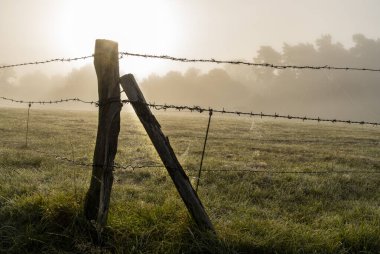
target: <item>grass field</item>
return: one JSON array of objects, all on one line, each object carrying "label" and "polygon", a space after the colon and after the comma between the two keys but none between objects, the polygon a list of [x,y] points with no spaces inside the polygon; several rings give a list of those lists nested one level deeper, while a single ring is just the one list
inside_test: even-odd
[{"label": "grass field", "polygon": [[[364,253],[380,253],[380,127],[316,123],[213,115],[199,191],[199,195],[217,231],[217,237],[198,231],[189,216],[167,173],[164,168],[116,169],[107,228],[103,235],[103,247],[95,247],[91,227],[83,218],[83,200],[89,185],[91,168],[77,165],[57,159],[54,155],[60,155],[84,163],[91,163],[97,128],[97,112],[88,112],[39,110],[32,107],[29,126],[29,145],[25,148],[26,109],[0,108],[0,253]],[[156,115],[181,162],[193,183],[199,166],[208,115],[168,113]],[[121,164],[143,165],[160,164],[159,158],[138,120],[133,114],[123,111],[118,153],[115,161]]]}]

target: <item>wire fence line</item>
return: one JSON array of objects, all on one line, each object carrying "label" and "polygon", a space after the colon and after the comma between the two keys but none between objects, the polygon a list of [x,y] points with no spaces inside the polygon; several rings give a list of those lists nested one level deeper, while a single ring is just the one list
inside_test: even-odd
[{"label": "wire fence line", "polygon": [[[258,169],[261,167],[255,167],[248,169],[236,169],[232,168],[228,169],[202,169],[202,172],[221,173],[239,172],[244,173],[272,174],[298,174],[315,175],[338,174],[380,174],[380,171],[370,170],[335,170],[331,169],[327,170],[307,170],[299,171],[271,169],[272,170],[268,170]],[[95,167],[93,166],[102,167],[106,165],[98,165],[88,162],[84,162],[77,160],[71,159],[65,156],[50,153],[46,152],[36,149],[32,151],[44,155],[49,158],[66,163],[77,166],[88,167]],[[166,168],[163,164],[158,164],[153,162],[148,164],[122,164],[116,163],[113,165],[107,165],[114,169],[121,169],[126,170],[133,171],[141,169],[148,169],[153,168],[163,170]],[[191,169],[185,169],[187,171],[196,174],[198,169],[189,170]],[[196,179],[200,179],[200,176],[194,176],[190,175],[190,177]]]},{"label": "wire fence line", "polygon": [[[333,174],[380,174],[380,171],[372,170],[335,170],[331,169],[325,170],[317,170],[313,169],[300,171],[271,169],[267,170],[260,169],[263,167],[254,167],[250,168],[237,169],[235,168],[223,169],[202,169],[203,172],[218,173],[240,172],[245,173],[252,173],[275,174],[310,174],[314,175]],[[93,167],[95,166],[102,167],[106,165],[97,165],[90,162],[84,162],[80,160],[75,160],[74,157],[70,159],[69,157],[61,155],[45,152],[37,149],[33,149],[33,152],[43,154],[47,157],[53,159],[63,162],[69,163],[73,165],[87,167]],[[127,164],[121,164],[116,162],[114,165],[107,165],[114,169],[118,169],[129,170],[133,171],[137,169],[152,168],[156,168],[163,169],[166,167],[162,164],[158,164],[154,162],[149,162],[146,164],[133,164],[135,163]],[[98,101],[84,101],[80,99],[76,98],[72,99],[65,99],[53,101],[42,101],[28,102],[21,100],[15,100],[8,98],[5,99],[15,102],[31,105],[30,103],[46,104],[55,103],[74,101],[82,102],[97,105]],[[155,105],[156,106],[152,108],[156,108],[159,110],[164,109],[168,108]],[[196,169],[192,170],[186,170],[195,174],[197,173]],[[197,176],[191,176],[199,181],[199,171]],[[183,110],[183,106],[179,109]],[[126,102],[131,104],[131,101]],[[208,110],[206,108],[203,112]],[[30,108],[28,106],[28,111]]]},{"label": "wire fence line", "polygon": [[33,152],[34,152],[45,155],[45,156],[50,158],[53,159],[65,162],[76,165],[76,166],[93,167],[101,167],[105,166],[110,167],[114,169],[118,169],[131,170],[147,168],[157,168],[164,167],[160,164],[153,163],[145,164],[123,164],[115,162],[113,165],[102,165],[94,164],[89,162],[85,162],[78,160],[68,158],[70,157],[50,153],[39,150],[34,149]]},{"label": "wire fence line", "polygon": [[[275,113],[274,114],[270,114],[259,112],[261,113],[238,111],[234,111],[222,109],[204,108],[197,106],[183,106],[163,104],[147,103],[143,103],[152,108],[156,110],[161,110],[174,109],[180,111],[186,111],[203,113],[204,112],[209,112],[225,114],[243,116],[247,116],[254,117],[254,116],[263,118],[264,117],[268,118],[296,120],[309,121],[325,122],[338,123],[356,124],[365,125],[372,125],[376,126],[380,125],[380,123],[376,122],[362,121],[344,120],[336,119],[328,119],[317,117],[295,116],[289,114],[287,115],[283,115]],[[135,102],[128,100],[123,100],[122,103],[142,103],[140,102]]]},{"label": "wire fence line", "polygon": [[[236,169],[232,168],[228,169],[202,169],[202,172],[220,173],[239,172],[244,173],[279,174],[308,174],[312,175],[335,174],[380,174],[380,171],[370,170],[335,170],[331,169],[327,170],[316,170],[314,169],[298,171],[273,169],[267,170],[260,169],[260,167],[253,167],[249,169]],[[106,165],[99,165],[88,162],[85,162],[78,160],[68,158],[70,157],[50,153],[36,149],[33,149],[33,152],[44,155],[48,158],[52,159],[73,165],[77,166],[88,167],[102,167]],[[165,166],[162,164],[158,164],[153,162],[146,164],[121,164],[116,162],[114,165],[107,165],[113,169],[121,169],[125,170],[134,171],[141,169],[157,169],[164,170]],[[197,169],[184,169],[188,172],[191,172],[197,175]],[[190,175],[191,178],[198,179],[201,177],[193,175],[195,176]]]},{"label": "wire fence line", "polygon": [[95,56],[93,55],[87,55],[87,56],[68,58],[55,58],[46,60],[42,60],[29,62],[20,63],[16,64],[2,65],[1,64],[0,69],[3,69],[16,67],[32,65],[38,65],[50,63],[55,62],[70,62],[92,58]]},{"label": "wire fence line", "polygon": [[246,169],[227,169],[229,170],[221,169],[205,169],[201,171],[208,172],[244,172],[257,173],[278,174],[348,174],[352,173],[357,174],[380,174],[380,171],[368,170],[365,171],[361,170],[319,170],[315,171],[311,170],[303,171],[279,170],[268,170]]},{"label": "wire fence line", "polygon": [[[285,117],[277,114],[271,115],[261,113],[257,114],[250,112],[241,112],[222,110],[217,110],[209,108],[208,109],[195,106],[192,107],[188,106],[163,105],[157,104],[142,103],[156,110],[161,110],[174,109],[180,111],[186,110],[192,112],[197,112],[201,113],[205,112],[209,112],[209,121],[207,131],[208,132],[211,116],[213,112],[240,115],[258,116],[265,117],[284,118],[291,119],[312,120],[325,121],[336,122],[353,123],[379,125],[379,123],[357,122],[353,121],[331,120],[317,118],[295,117],[287,116]],[[259,173],[278,174],[348,174],[352,173],[355,174],[376,174],[380,173],[375,171],[334,171],[330,170],[326,171],[283,171],[262,170],[255,168],[253,169],[203,169],[204,172],[220,172],[224,173],[229,172]],[[26,147],[28,140],[29,111],[32,104],[39,104],[43,105],[48,104],[53,104],[69,102],[73,101],[83,103],[99,106],[114,102],[119,102],[124,104],[137,103],[130,100],[113,100],[100,103],[99,101],[87,101],[77,98],[43,101],[31,101],[17,100],[0,96],[1,99],[15,103],[28,104],[28,118],[26,134]],[[102,167],[105,165],[97,165],[87,162],[83,162],[69,158],[65,156],[50,154],[36,150],[36,152],[39,152],[54,158],[54,159],[70,163],[79,166],[92,167],[97,166]],[[132,170],[146,168],[164,168],[163,165],[156,164],[138,165],[129,164],[125,165],[116,163],[108,166],[114,169]],[[197,175],[192,177],[197,180],[196,188],[197,190],[200,180],[200,173],[202,169],[202,165],[205,149],[204,145],[202,153],[201,165]],[[207,132],[206,134],[206,141],[207,139]]]},{"label": "wire fence line", "polygon": [[[317,117],[295,116],[291,115],[271,114],[228,110],[222,109],[205,108],[198,106],[178,105],[147,103],[143,103],[138,101],[122,100],[115,98],[105,101],[89,101],[78,98],[74,98],[44,101],[37,101],[17,100],[5,97],[0,97],[0,99],[14,103],[28,104],[28,116],[26,132],[26,148],[28,144],[29,116],[30,107],[34,104],[38,104],[43,105],[75,102],[93,105],[93,106],[102,107],[110,103],[133,104],[143,104],[154,110],[161,110],[165,111],[169,109],[180,111],[199,112],[197,113],[209,112],[209,119],[202,154],[200,166],[197,176],[188,175],[196,180],[196,191],[197,191],[201,176],[202,164],[204,157],[211,117],[213,113],[227,114],[231,115],[267,118],[323,122],[369,125],[378,126],[380,122],[359,121],[332,119],[328,119]],[[256,67],[262,67],[278,69],[303,69],[318,70],[325,69],[332,70],[363,71],[380,72],[380,69],[367,68],[324,66],[307,66],[285,65],[277,65],[265,63],[256,63],[240,61],[229,61],[210,59],[195,59],[179,58],[163,55],[149,55],[137,54],[126,52],[119,52],[120,58],[127,56],[162,59],[181,62],[198,62],[222,64],[227,64],[244,65]],[[319,176],[323,175],[354,174],[371,175],[380,174],[380,170],[375,169],[371,170],[347,170],[320,169],[288,170],[287,168],[279,169],[263,169],[263,167],[246,167],[244,168],[217,169],[208,168],[203,170],[203,172],[216,173],[220,174],[225,172],[224,176],[229,177],[229,173],[239,172],[242,173],[265,174],[276,174],[313,175]],[[74,148],[71,142],[73,154],[71,158],[66,156],[49,153],[35,149],[32,151],[42,154],[51,159],[77,166],[84,167],[100,167],[133,171],[137,169],[145,169],[149,168],[164,169],[164,165],[153,162],[149,162],[145,165],[140,163],[122,164],[116,162],[111,165],[101,165],[75,159],[74,152]],[[54,62],[68,62],[88,59],[94,57],[94,55],[81,57],[54,59],[18,64],[0,66],[0,69],[10,68],[18,66],[44,64]],[[75,198],[77,201],[76,186],[76,167],[74,167],[74,178]],[[196,173],[196,170],[188,170],[185,171]],[[103,181],[99,178],[98,181]]]},{"label": "wire fence line", "polygon": [[263,67],[277,69],[298,69],[321,70],[335,70],[358,71],[363,71],[380,72],[380,68],[374,68],[352,67],[341,67],[325,65],[321,66],[301,65],[279,65],[268,63],[259,63],[242,61],[230,60],[218,60],[213,58],[207,59],[194,58],[194,59],[170,56],[166,55],[160,55],[144,54],[125,52],[118,52],[122,56],[128,56],[148,58],[162,59],[180,62],[190,62],[211,63],[222,64],[243,65],[257,67]]},{"label": "wire fence line", "polygon": [[[307,65],[281,65],[269,63],[259,63],[243,61],[233,60],[220,60],[212,58],[208,59],[202,58],[194,58],[176,57],[165,55],[158,55],[137,53],[125,52],[119,52],[119,58],[122,59],[126,56],[155,59],[160,59],[174,61],[178,62],[193,63],[206,63],[223,64],[242,65],[256,67],[260,67],[276,69],[297,69],[320,70],[334,70],[355,71],[359,71],[380,72],[380,68],[354,67],[344,66],[337,66],[323,65],[319,66]],[[4,69],[9,68],[22,66],[35,65],[45,64],[55,62],[69,62],[89,59],[94,57],[96,55],[92,54],[93,55],[88,55],[79,57],[67,58],[56,58],[45,60],[34,61],[22,63],[15,64],[1,65],[0,69]]]},{"label": "wire fence line", "polygon": [[195,112],[202,113],[206,112],[210,113],[211,112],[215,113],[232,115],[243,116],[280,119],[297,120],[307,121],[322,122],[338,123],[355,124],[366,125],[379,126],[380,122],[360,121],[349,120],[333,119],[329,119],[317,117],[313,117],[288,115],[276,114],[278,113],[271,114],[260,112],[253,112],[235,111],[223,109],[204,108],[199,106],[177,105],[164,104],[148,103],[144,103],[137,101],[113,99],[110,101],[103,102],[95,101],[87,101],[77,98],[62,99],[56,100],[40,101],[36,101],[18,100],[10,98],[4,97],[0,97],[0,99],[11,102],[16,103],[31,105],[36,104],[42,105],[53,104],[65,103],[70,102],[77,102],[94,105],[95,106],[103,106],[108,103],[119,102],[123,104],[137,103],[141,103],[151,108],[152,109],[160,111],[161,110],[165,111],[169,109],[180,111]]},{"label": "wire fence line", "polygon": [[55,104],[71,102],[77,102],[94,105],[98,105],[98,101],[87,101],[77,98],[70,98],[54,100],[37,101],[19,100],[11,98],[4,97],[0,97],[0,99],[11,102],[15,103],[26,104],[31,104],[29,105],[38,104],[42,105],[49,104]]}]

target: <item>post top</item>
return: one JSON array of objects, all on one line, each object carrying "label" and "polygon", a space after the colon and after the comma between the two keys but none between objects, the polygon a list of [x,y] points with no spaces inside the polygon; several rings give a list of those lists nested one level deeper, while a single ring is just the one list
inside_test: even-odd
[{"label": "post top", "polygon": [[[117,55],[118,47],[118,43],[114,41],[103,39],[96,39],[95,46],[95,53],[116,52]],[[112,53],[114,54],[116,53]]]},{"label": "post top", "polygon": [[96,43],[113,43],[117,44],[117,42],[111,40],[105,39],[96,39]]}]

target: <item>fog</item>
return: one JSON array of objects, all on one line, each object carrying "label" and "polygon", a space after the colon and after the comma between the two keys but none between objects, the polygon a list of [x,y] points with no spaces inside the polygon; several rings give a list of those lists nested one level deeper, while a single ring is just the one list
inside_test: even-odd
[{"label": "fog", "polygon": [[[5,69],[4,71],[0,71],[0,92],[1,96],[7,97],[20,100],[34,101],[47,100],[57,100],[69,98],[78,98],[89,101],[96,101],[98,97],[97,92],[97,80],[94,67],[91,65],[85,65],[85,66],[77,69],[73,69],[66,75],[55,75],[50,77],[38,71],[17,77],[16,73],[11,69]],[[71,103],[59,104],[53,106],[55,108],[86,110],[94,109],[88,105],[75,102]],[[20,106],[16,104],[4,103],[8,106]],[[44,106],[47,107],[52,107],[52,106]]]},{"label": "fog", "polygon": [[[171,72],[161,77],[153,75],[146,79],[141,83],[146,95],[150,100],[168,102],[227,108],[260,112],[303,115],[350,119],[380,120],[380,74],[376,72],[344,71],[322,70],[318,71],[310,70],[277,70],[269,68],[254,68],[246,66],[227,65],[222,69],[215,69],[203,74],[195,69],[190,69],[184,74]],[[370,39],[358,34],[352,37],[354,46],[347,49],[341,44],[333,41],[330,35],[323,36],[311,43],[302,43],[294,45],[284,44],[281,53],[268,46],[262,46],[252,60],[257,63],[268,63],[288,65],[345,66],[367,67],[380,68],[380,39]]]},{"label": "fog", "polygon": [[[205,107],[211,107],[258,112],[304,115],[356,120],[379,121],[380,117],[380,76],[380,72],[325,70],[297,70],[291,69],[281,70],[235,65],[217,66],[206,73],[196,67],[190,67],[186,72],[171,71],[164,75],[153,74],[138,81],[148,102],[188,105],[199,105]],[[360,34],[352,35],[353,47],[345,48],[340,42],[334,42],[331,36],[325,35],[309,43],[290,44],[284,43],[281,51],[276,50],[269,46],[261,46],[256,55],[246,60],[258,63],[269,63],[287,65],[303,65],[380,68],[380,40],[368,38]],[[11,69],[0,70],[0,94],[11,98],[34,100],[77,97],[87,100],[97,100],[97,94],[95,70],[91,64],[81,68],[74,69],[66,75],[54,76],[50,77],[38,72],[17,77],[15,72]]]}]

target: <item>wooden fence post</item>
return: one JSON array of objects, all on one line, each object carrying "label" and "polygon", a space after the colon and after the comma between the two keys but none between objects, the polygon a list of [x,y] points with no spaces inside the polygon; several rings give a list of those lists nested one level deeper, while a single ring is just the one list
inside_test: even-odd
[{"label": "wooden fence post", "polygon": [[98,127],[95,150],[94,149],[92,176],[90,186],[85,199],[84,210],[85,215],[88,220],[96,222],[97,229],[101,231],[106,224],[110,200],[110,196],[113,182],[113,172],[114,160],[117,150],[118,135],[120,130],[120,112],[122,105],[120,101],[119,74],[118,51],[118,43],[107,40],[96,40],[95,48],[94,63],[98,81],[99,106]]},{"label": "wooden fence post", "polygon": [[192,217],[199,227],[203,229],[214,231],[213,226],[197,194],[194,190],[187,176],[179,162],[170,144],[168,139],[161,130],[161,127],[147,105],[145,99],[132,74],[122,76],[120,80],[121,85],[132,105],[136,113],[148,134],[160,157],[175,185],[180,195]]}]

